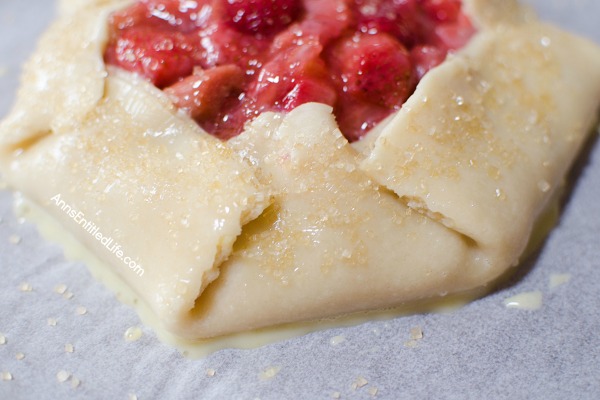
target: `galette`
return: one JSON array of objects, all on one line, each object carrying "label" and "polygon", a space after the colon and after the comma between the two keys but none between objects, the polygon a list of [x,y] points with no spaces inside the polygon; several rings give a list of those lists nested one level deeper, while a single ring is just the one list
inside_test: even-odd
[{"label": "galette", "polygon": [[539,21],[529,8],[508,0],[62,0],[58,17],[25,67],[16,105],[0,126],[0,171],[10,186],[46,210],[133,289],[170,332],[185,338],[202,339],[294,322],[320,319],[385,308],[488,285],[521,260],[535,223],[553,199],[596,122],[600,100],[600,50],[595,44]]}]

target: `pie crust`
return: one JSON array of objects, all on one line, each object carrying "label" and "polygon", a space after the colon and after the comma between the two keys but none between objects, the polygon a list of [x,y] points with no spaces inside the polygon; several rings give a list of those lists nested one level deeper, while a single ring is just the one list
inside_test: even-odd
[{"label": "pie crust", "polygon": [[[186,338],[206,338],[290,322],[319,319],[360,311],[385,308],[416,300],[469,290],[489,283],[519,262],[535,221],[565,176],[595,123],[600,102],[600,50],[594,44],[538,21],[531,11],[510,0],[464,0],[464,6],[479,31],[465,48],[428,73],[400,111],[353,145],[343,137],[328,106],[314,103],[301,106],[287,114],[263,113],[239,136],[226,142],[213,138],[170,103],[168,97],[149,83],[129,73],[103,65],[108,13],[131,2],[113,0],[61,1],[59,19],[42,38],[36,52],[26,66],[16,106],[0,126],[0,168],[6,181],[53,215],[86,246],[109,265],[141,296],[169,331]],[[53,201],[57,197],[83,214],[145,270],[141,277]]]}]

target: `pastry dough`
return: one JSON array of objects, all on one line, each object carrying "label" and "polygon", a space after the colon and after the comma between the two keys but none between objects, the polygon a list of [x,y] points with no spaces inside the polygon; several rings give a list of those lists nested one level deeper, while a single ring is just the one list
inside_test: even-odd
[{"label": "pastry dough", "polygon": [[[464,49],[427,74],[402,109],[359,142],[351,145],[341,134],[328,105],[305,104],[286,114],[263,113],[239,136],[224,143],[210,136],[170,103],[161,91],[132,74],[103,65],[107,14],[129,1],[62,1],[61,16],[41,41],[36,53],[26,67],[16,106],[0,127],[0,167],[6,181],[54,215],[89,248],[112,267],[138,293],[171,332],[186,338],[205,338],[290,322],[314,319],[379,308],[486,285],[519,261],[533,224],[558,186],[595,122],[600,101],[600,51],[594,44],[537,21],[531,12],[512,1],[465,1],[465,7],[480,31]],[[51,200],[57,195],[67,204],[83,213],[145,270],[141,277]]]}]

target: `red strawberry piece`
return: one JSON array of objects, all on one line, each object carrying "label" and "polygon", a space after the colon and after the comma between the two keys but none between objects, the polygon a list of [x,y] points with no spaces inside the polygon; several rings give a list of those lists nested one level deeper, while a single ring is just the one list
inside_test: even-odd
[{"label": "red strawberry piece", "polygon": [[444,61],[447,53],[444,49],[436,46],[426,45],[419,45],[411,49],[411,59],[415,69],[417,77],[419,80],[430,70]]},{"label": "red strawberry piece", "polygon": [[210,14],[212,7],[209,0],[198,0],[194,1],[180,0],[141,0],[127,9],[113,13],[111,17],[111,24],[119,29],[122,29],[133,26],[151,26],[160,29],[170,28],[177,31],[186,33],[194,30],[206,23],[206,16]]},{"label": "red strawberry piece", "polygon": [[317,37],[303,36],[295,40],[281,40],[273,50],[273,58],[265,64],[249,92],[251,97],[255,99],[259,109],[268,109],[272,107],[279,109],[283,108],[283,100],[295,86],[305,80],[312,79],[322,80],[328,78],[326,67],[320,56],[322,48]]},{"label": "red strawberry piece", "polygon": [[176,106],[190,114],[195,120],[200,121],[213,118],[220,110],[227,98],[240,92],[244,82],[244,72],[237,66],[232,64],[213,68],[206,70],[196,67],[193,74],[185,78],[171,86],[166,88],[165,91],[171,98]]},{"label": "red strawberry piece", "polygon": [[301,10],[301,0],[226,0],[225,8],[231,24],[237,29],[242,32],[250,34],[269,34],[277,32],[289,25],[298,18]]},{"label": "red strawberry piece", "polygon": [[282,102],[284,111],[289,111],[302,104],[312,102],[316,102],[326,104],[333,106],[336,102],[337,94],[331,83],[324,80],[308,78],[299,81],[285,97]]},{"label": "red strawberry piece", "polygon": [[461,10],[461,0],[422,0],[421,5],[426,14],[433,20],[439,22],[451,22],[456,21]]},{"label": "red strawberry piece", "polygon": [[305,34],[319,37],[324,47],[332,40],[340,36],[344,30],[348,29],[353,21],[353,14],[350,6],[351,0],[303,0],[305,12],[299,29]]},{"label": "red strawberry piece", "polygon": [[388,34],[379,33],[372,35],[360,34],[344,39],[332,49],[331,62],[333,69],[338,71],[343,91],[351,95],[360,97],[370,102],[384,106],[391,109],[398,109],[412,92],[416,84],[409,53],[403,45]]},{"label": "red strawberry piece", "polygon": [[406,46],[410,46],[419,41],[421,36],[420,11],[418,5],[417,0],[355,0],[356,4],[358,29],[362,33],[387,33],[395,37]]},{"label": "red strawberry piece", "polygon": [[335,108],[335,115],[341,131],[346,138],[351,142],[358,140],[367,133],[380,122],[390,114],[390,110],[385,107],[348,96],[342,96],[339,100]]},{"label": "red strawberry piece", "polygon": [[138,73],[160,88],[173,84],[179,79],[191,74],[194,66],[193,55],[197,45],[193,38],[177,32],[166,32],[143,27],[124,30],[118,38],[108,47],[106,55],[108,63],[117,65],[127,70]]},{"label": "red strawberry piece", "polygon": [[459,14],[458,19],[454,22],[440,24],[436,26],[433,33],[434,41],[438,46],[444,47],[449,50],[456,50],[465,46],[468,42],[475,32],[475,30],[470,21],[464,14]]}]

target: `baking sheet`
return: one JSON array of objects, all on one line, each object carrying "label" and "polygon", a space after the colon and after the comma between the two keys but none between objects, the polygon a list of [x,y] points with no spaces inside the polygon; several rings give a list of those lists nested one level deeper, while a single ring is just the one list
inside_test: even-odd
[{"label": "baking sheet", "polygon": [[[59,247],[42,239],[33,225],[19,221],[12,211],[12,195],[0,190],[0,399],[56,399],[63,398],[88,399],[167,398],[238,399],[332,398],[381,399],[416,398],[460,398],[597,399],[600,392],[600,180],[600,145],[593,141],[577,170],[576,179],[559,223],[536,256],[520,267],[519,272],[510,282],[493,293],[450,314],[420,314],[383,321],[368,322],[355,327],[331,329],[268,345],[254,350],[225,349],[200,360],[188,360],[176,350],[160,342],[151,330],[143,326],[133,310],[117,301],[114,294],[93,279],[83,264],[65,260]],[[6,114],[13,100],[21,63],[30,55],[36,39],[52,18],[53,6],[49,0],[0,0],[0,117]],[[544,18],[600,42],[600,4],[595,0],[530,1]],[[505,308],[503,302],[506,298],[529,291],[542,291],[542,307],[535,311]],[[131,326],[141,326],[144,335],[136,342],[125,342],[122,334]],[[549,282],[559,274],[568,274],[571,280],[553,289]],[[53,290],[63,283],[74,296],[68,300]],[[411,328],[421,327],[424,337],[411,343]],[[64,370],[70,377],[61,383],[56,375]],[[73,345],[73,353],[65,351],[65,344]]]}]

